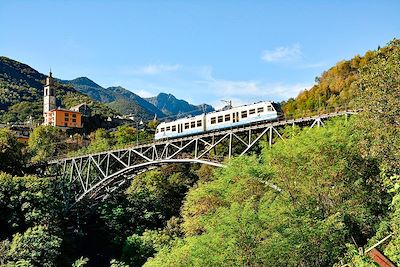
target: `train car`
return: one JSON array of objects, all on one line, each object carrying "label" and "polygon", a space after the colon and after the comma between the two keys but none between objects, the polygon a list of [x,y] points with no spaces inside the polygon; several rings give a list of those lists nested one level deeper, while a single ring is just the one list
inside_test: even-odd
[{"label": "train car", "polygon": [[182,136],[191,135],[201,133],[205,131],[205,114],[201,114],[193,117],[185,118],[169,122],[164,122],[160,123],[156,129],[155,140],[161,139],[181,137]]},{"label": "train car", "polygon": [[270,121],[277,120],[280,115],[280,110],[279,106],[273,103],[265,101],[253,104],[236,107],[228,110],[220,111],[213,112],[206,115],[206,131],[208,131],[235,127],[261,121]]},{"label": "train car", "polygon": [[205,132],[228,128],[232,128],[261,121],[273,121],[278,119],[281,115],[281,111],[279,105],[267,101],[236,107],[229,109],[214,112],[168,122],[163,122],[158,125],[155,135],[155,140],[170,138],[175,138],[184,136],[193,135]]}]

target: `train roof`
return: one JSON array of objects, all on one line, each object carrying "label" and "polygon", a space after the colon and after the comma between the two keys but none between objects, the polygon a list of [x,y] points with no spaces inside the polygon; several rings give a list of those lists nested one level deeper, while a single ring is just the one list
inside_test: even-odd
[{"label": "train roof", "polygon": [[[213,111],[213,112],[206,113],[207,114],[211,114],[223,111],[226,111],[235,109],[248,106],[255,105],[255,104],[268,103],[272,105],[276,108],[275,106],[278,105],[272,101],[258,101],[260,102],[255,102],[255,103],[238,106],[233,107],[229,109],[224,110],[222,109]],[[203,114],[198,115],[194,116],[181,118],[171,121],[165,122],[161,122],[159,125],[159,126],[165,124],[173,122],[176,122],[185,120],[192,119],[196,118],[200,116],[204,116],[205,114],[204,112]]]}]

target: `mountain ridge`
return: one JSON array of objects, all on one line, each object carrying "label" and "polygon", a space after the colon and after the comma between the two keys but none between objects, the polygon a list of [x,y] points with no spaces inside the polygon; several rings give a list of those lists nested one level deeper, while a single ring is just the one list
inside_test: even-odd
[{"label": "mountain ridge", "polygon": [[214,109],[211,105],[205,104],[195,105],[191,104],[186,101],[181,99],[177,99],[174,95],[165,93],[159,93],[156,97],[145,98],[146,100],[155,106],[168,116],[174,116],[179,117],[186,114],[195,115],[214,111]]}]

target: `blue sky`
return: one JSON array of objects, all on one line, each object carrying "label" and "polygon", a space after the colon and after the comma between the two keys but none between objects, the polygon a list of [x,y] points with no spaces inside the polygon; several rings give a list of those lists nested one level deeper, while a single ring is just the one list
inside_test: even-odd
[{"label": "blue sky", "polygon": [[156,95],[160,92],[167,92],[196,104],[205,102],[218,106],[222,105],[221,99],[231,99],[237,105],[262,100],[283,100],[297,95],[300,90],[311,87],[316,77],[339,61],[384,45],[393,38],[399,38],[400,24],[400,1],[207,1],[57,1],[13,1],[1,0],[0,5],[0,54],[21,61],[46,74],[51,66],[55,76],[62,79],[71,79],[85,75],[104,87],[120,85],[142,96]]}]

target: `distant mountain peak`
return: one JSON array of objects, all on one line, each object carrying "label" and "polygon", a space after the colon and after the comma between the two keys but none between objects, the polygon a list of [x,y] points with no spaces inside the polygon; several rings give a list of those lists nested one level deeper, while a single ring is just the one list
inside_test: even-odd
[{"label": "distant mountain peak", "polygon": [[196,115],[213,111],[215,110],[212,106],[205,104],[197,105],[193,105],[182,99],[178,99],[173,95],[169,93],[165,93],[161,92],[157,96],[145,99],[148,101],[159,109],[165,114],[169,116],[185,116]]},{"label": "distant mountain peak", "polygon": [[102,87],[90,79],[86,77],[79,77],[69,81],[67,81],[71,84],[75,85],[88,86],[93,87],[102,88]]}]

